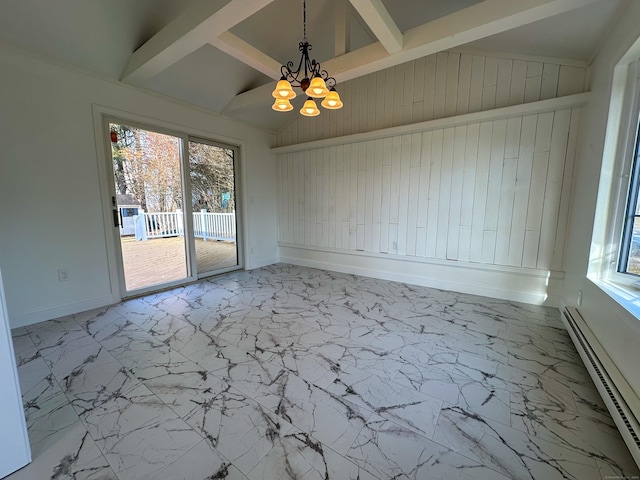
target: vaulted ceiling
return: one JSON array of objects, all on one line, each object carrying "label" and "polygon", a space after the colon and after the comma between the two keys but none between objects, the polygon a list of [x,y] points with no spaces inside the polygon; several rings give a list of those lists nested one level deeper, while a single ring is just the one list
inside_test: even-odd
[{"label": "vaulted ceiling", "polygon": [[[292,120],[295,111],[284,114],[271,111],[270,93],[284,63],[299,60],[298,43],[302,38],[302,0],[67,0],[60,2],[41,0],[4,0],[0,5],[0,38],[4,43],[87,69],[138,87],[155,91],[274,131]],[[589,61],[608,29],[612,27],[623,0],[307,0],[307,38],[313,46],[312,55],[339,83],[388,67],[443,50],[460,47]],[[302,100],[300,94],[293,103],[297,106]]]}]

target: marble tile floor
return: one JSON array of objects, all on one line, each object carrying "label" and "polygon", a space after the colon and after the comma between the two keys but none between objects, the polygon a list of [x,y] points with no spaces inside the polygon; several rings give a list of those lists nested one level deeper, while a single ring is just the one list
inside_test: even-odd
[{"label": "marble tile floor", "polygon": [[92,311],[14,330],[14,342],[34,462],[7,478],[11,480],[123,480],[418,479],[467,480],[636,478],[640,474],[560,321],[558,310],[288,265],[280,264],[256,270],[236,273]]}]

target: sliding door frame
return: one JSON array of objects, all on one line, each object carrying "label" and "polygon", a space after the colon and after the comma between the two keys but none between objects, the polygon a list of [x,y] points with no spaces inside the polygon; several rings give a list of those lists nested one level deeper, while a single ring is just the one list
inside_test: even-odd
[{"label": "sliding door frame", "polygon": [[[113,124],[123,125],[154,133],[170,136],[179,139],[179,145],[178,151],[180,167],[181,193],[183,206],[182,211],[184,232],[183,236],[185,253],[185,266],[186,276],[183,278],[127,291],[123,261],[123,254],[120,239],[119,229],[114,227],[114,242],[116,246],[118,279],[120,283],[121,298],[126,298],[173,287],[197,280],[197,276],[194,274],[192,258],[193,255],[188,243],[192,235],[193,224],[190,213],[190,205],[187,205],[191,192],[189,183],[185,176],[185,158],[188,154],[185,144],[188,137],[182,133],[168,129],[109,115],[104,115],[103,120],[103,133],[108,137],[110,129],[108,125]],[[109,153],[106,159],[111,181],[109,185],[111,199],[116,196],[112,154],[109,148]],[[109,225],[113,226],[113,218]]]},{"label": "sliding door frame", "polygon": [[[243,142],[191,128],[98,105],[93,105],[93,114],[103,215],[111,291],[114,304],[123,299],[191,283],[200,279],[232,271],[244,269],[244,214],[244,176],[241,166],[241,153],[244,147]],[[180,166],[182,186],[185,248],[187,276],[183,279],[134,290],[130,292],[126,290],[121,245],[119,239],[119,229],[113,227],[112,198],[116,195],[113,168],[111,145],[109,139],[109,123],[116,123],[176,137],[180,139]],[[193,231],[193,223],[189,155],[188,147],[190,140],[234,150],[234,184],[236,204],[236,239],[237,265],[213,272],[198,274],[197,269]]]},{"label": "sliding door frame", "polygon": [[[239,167],[240,147],[235,145],[193,135],[189,135],[185,144],[186,153],[185,158],[185,164],[187,175],[190,175],[189,149],[189,142],[200,143],[233,151],[234,198],[235,206],[236,238],[236,251],[237,265],[217,270],[214,272],[197,273],[197,278],[200,279],[241,269],[244,269],[244,251],[242,239],[244,238],[243,233],[244,232],[241,211],[241,207],[245,202],[238,202],[239,196],[239,192],[238,188],[240,175]],[[197,259],[195,253],[195,238],[192,234],[188,239],[191,244],[190,248],[193,252],[191,270],[197,272]],[[189,180],[189,208],[191,213],[188,220],[193,224],[193,215],[191,199],[191,183]]]}]

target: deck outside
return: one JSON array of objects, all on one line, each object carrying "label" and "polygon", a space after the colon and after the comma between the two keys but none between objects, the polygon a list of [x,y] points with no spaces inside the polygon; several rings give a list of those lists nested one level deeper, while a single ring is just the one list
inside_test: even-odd
[{"label": "deck outside", "polygon": [[[139,242],[132,237],[122,237],[121,242],[124,268],[127,281],[127,290],[132,290],[146,286],[164,283],[186,277],[184,239],[180,237],[162,238]],[[196,239],[196,257],[198,261],[198,269],[199,273],[209,272],[230,267],[237,265],[236,244],[231,242],[207,241]]]}]

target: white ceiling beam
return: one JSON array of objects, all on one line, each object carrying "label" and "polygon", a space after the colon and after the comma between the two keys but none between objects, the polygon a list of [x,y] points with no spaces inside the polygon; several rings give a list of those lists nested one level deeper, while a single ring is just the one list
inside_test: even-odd
[{"label": "white ceiling beam", "polygon": [[404,50],[409,51],[431,50],[430,45],[445,45],[445,48],[451,48],[519,27],[585,6],[600,0],[520,0],[516,1],[502,0],[485,0],[477,4],[428,23],[409,30],[404,35]]},{"label": "white ceiling beam", "polygon": [[[236,95],[223,109],[221,113],[228,115],[234,112],[243,110],[246,108],[254,108],[261,105],[266,108],[273,103],[273,98],[271,94],[277,84],[271,83],[247,91]],[[301,92],[297,92],[299,97],[300,93]]]},{"label": "white ceiling beam", "polygon": [[442,51],[455,48],[461,45],[525,25],[593,3],[599,0],[519,0],[515,2],[511,0],[486,0],[480,3],[404,32],[404,49],[394,54],[386,54],[380,43],[367,46],[338,58],[332,59],[323,63],[323,68],[332,74],[338,81],[342,82],[386,68]]},{"label": "white ceiling beam", "polygon": [[374,34],[379,41],[390,54],[400,51],[403,46],[403,35],[384,6],[381,0],[350,0],[351,3]]},{"label": "white ceiling beam", "polygon": [[337,57],[350,51],[350,17],[348,7],[348,0],[336,0],[334,7],[334,27],[335,31],[334,54]]},{"label": "white ceiling beam", "polygon": [[122,81],[139,82],[150,79],[162,71],[217,37],[272,2],[274,0],[232,0],[228,3],[223,0],[199,0],[145,43],[131,55],[122,77]]},{"label": "white ceiling beam", "polygon": [[232,56],[258,71],[276,80],[281,79],[281,64],[277,61],[230,32],[224,32],[218,37],[210,41],[209,43],[220,50]]},{"label": "white ceiling beam", "polygon": [[[598,0],[487,0],[407,31],[404,35],[403,49],[391,55],[380,41],[322,63],[322,67],[340,83],[409,61],[442,51],[454,48],[467,43],[525,25],[593,3]],[[240,94],[230,101],[223,111],[228,113],[251,106],[251,102],[262,103],[262,89],[271,91],[273,86],[265,86]]]}]

